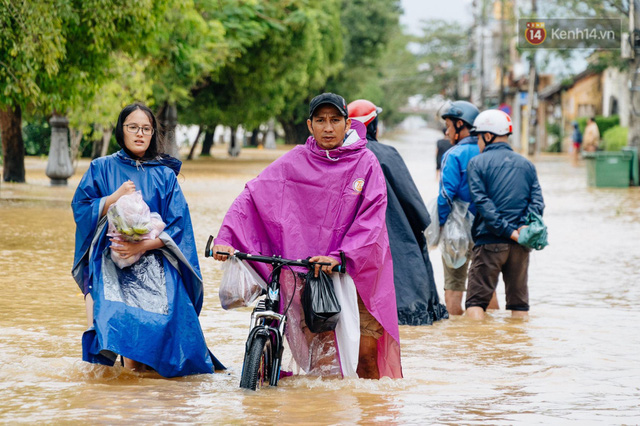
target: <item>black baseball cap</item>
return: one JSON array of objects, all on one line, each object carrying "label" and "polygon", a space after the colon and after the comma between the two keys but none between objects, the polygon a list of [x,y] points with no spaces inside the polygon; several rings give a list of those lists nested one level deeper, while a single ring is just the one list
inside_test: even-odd
[{"label": "black baseball cap", "polygon": [[312,99],[309,105],[309,118],[313,118],[312,117],[316,109],[322,105],[329,104],[335,106],[343,117],[348,117],[347,105],[343,97],[339,95],[332,93],[324,93],[317,96]]}]

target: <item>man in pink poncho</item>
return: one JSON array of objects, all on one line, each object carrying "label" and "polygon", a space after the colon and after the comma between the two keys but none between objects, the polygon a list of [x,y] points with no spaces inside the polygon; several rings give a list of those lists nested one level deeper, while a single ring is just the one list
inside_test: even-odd
[{"label": "man in pink poncho", "polygon": [[[311,135],[304,146],[298,146],[267,167],[258,177],[249,182],[228,211],[215,242],[213,252],[231,252],[235,249],[255,254],[278,255],[292,259],[311,257],[310,261],[331,263],[321,268],[328,274],[339,262],[341,250],[346,256],[346,275],[332,274],[335,290],[341,294],[352,292],[352,297],[343,298],[341,316],[335,332],[313,334],[307,329],[300,311],[300,291],[293,291],[294,279],[283,279],[281,304],[294,300],[289,316],[287,338],[294,360],[306,373],[323,375],[338,374],[360,378],[402,377],[398,324],[392,262],[385,220],[387,200],[385,178],[376,157],[366,147],[366,128],[360,123],[350,121],[344,99],[336,94],[324,93],[311,100],[308,127]],[[261,263],[253,267],[265,278],[269,272]],[[225,260],[226,256],[215,254],[216,259]]]}]

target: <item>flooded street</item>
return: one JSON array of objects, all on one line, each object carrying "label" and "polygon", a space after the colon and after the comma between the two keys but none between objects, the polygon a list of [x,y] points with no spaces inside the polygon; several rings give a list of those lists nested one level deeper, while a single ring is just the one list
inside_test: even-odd
[{"label": "flooded street", "polygon": [[[228,160],[220,148],[214,158],[185,162],[179,179],[191,210],[205,286],[205,303],[200,317],[209,348],[229,368],[225,373],[169,379],[81,362],[81,337],[86,325],[83,298],[70,274],[73,258],[75,226],[70,206],[73,192],[89,162],[83,160],[67,188],[53,188],[44,174],[45,160],[27,158],[27,184],[0,184],[0,423],[81,423],[104,424],[213,423],[431,424],[595,423],[640,424],[640,243],[640,188],[620,189],[587,188],[585,166],[572,167],[567,156],[542,155],[535,160],[546,204],[545,219],[549,229],[549,247],[532,254],[529,284],[531,311],[528,321],[512,320],[508,311],[493,312],[481,323],[459,316],[424,327],[400,326],[404,379],[375,381],[324,379],[299,376],[281,380],[279,387],[249,393],[238,388],[251,309],[222,310],[217,294],[222,264],[203,257],[207,235],[216,233],[227,209],[246,183],[282,152],[245,150],[238,159]],[[399,149],[426,202],[437,195],[435,175],[435,141],[442,133],[425,129],[391,135],[386,141]],[[443,271],[438,251],[431,252],[440,297],[443,292]],[[504,308],[504,285],[498,287],[499,304]]]}]

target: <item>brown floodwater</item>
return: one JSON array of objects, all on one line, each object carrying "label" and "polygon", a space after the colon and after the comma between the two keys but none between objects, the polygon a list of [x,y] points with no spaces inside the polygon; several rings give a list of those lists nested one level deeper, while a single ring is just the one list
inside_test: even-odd
[{"label": "brown floodwater", "polygon": [[[222,264],[200,257],[205,283],[205,300],[201,321],[209,347],[228,368],[225,373],[169,379],[81,362],[81,336],[86,324],[83,299],[71,275],[75,227],[70,206],[73,191],[88,163],[83,161],[67,187],[50,187],[44,172],[46,161],[36,158],[27,158],[27,184],[0,183],[0,423],[90,423],[105,424],[144,423],[323,423],[443,424],[596,423],[636,424],[640,422],[640,244],[640,188],[620,189],[587,188],[585,166],[571,167],[568,157],[560,155],[535,158],[546,204],[545,220],[549,228],[550,246],[532,254],[530,270],[531,319],[514,321],[504,309],[493,313],[479,323],[460,316],[428,326],[400,328],[405,379],[393,380],[325,379],[301,376],[283,379],[279,387],[250,392],[237,388],[251,309],[222,310],[217,294]],[[245,150],[239,159],[225,159],[224,150],[216,148],[214,158],[185,162],[180,182],[190,206],[199,252],[203,252],[207,236],[216,232],[229,205],[246,183],[282,152]],[[437,194],[434,153],[438,132],[424,129],[390,135],[388,141],[402,153],[426,202]],[[442,297],[442,266],[437,250],[432,255],[438,290]],[[498,288],[499,301],[504,308],[504,286]]]}]

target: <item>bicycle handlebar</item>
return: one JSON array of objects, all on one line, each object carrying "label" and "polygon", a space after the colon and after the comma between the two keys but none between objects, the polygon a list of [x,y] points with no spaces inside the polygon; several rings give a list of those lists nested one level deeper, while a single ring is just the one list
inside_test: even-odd
[{"label": "bicycle handlebar", "polygon": [[[255,255],[238,251],[236,250],[233,254],[217,251],[216,254],[231,256],[234,256],[240,259],[245,260],[255,261],[263,263],[274,264],[274,263],[292,266],[296,266],[305,267],[309,269],[313,269],[314,265],[328,266],[332,263],[322,262],[311,262],[307,259],[299,259],[295,260],[291,259],[286,259],[279,256],[269,256]],[[342,265],[338,264],[332,268],[332,271],[344,273]]]},{"label": "bicycle handlebar", "polygon": [[[293,266],[298,266],[305,267],[311,270],[315,264],[320,265],[327,266],[331,263],[323,262],[311,262],[307,259],[299,259],[295,260],[291,259],[287,259],[277,256],[269,256],[255,255],[241,252],[236,250],[233,254],[226,252],[216,252],[216,254],[231,256],[235,256],[240,259],[272,264],[277,263]],[[341,258],[341,263],[333,267],[331,271],[342,273],[346,272],[344,252],[340,252]],[[209,236],[206,246],[205,253],[205,257],[213,257],[213,252],[211,248],[211,244],[213,240],[213,236]]]}]

